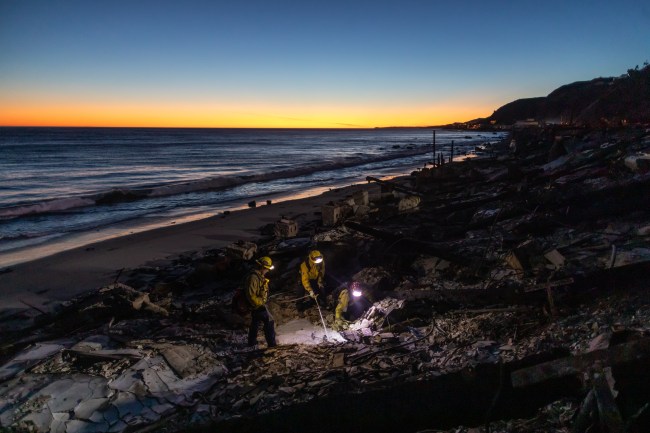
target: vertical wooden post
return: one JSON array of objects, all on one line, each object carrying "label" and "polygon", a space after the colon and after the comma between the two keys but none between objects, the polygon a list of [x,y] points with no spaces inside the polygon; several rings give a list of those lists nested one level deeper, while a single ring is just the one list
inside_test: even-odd
[{"label": "vertical wooden post", "polygon": [[554,317],[558,316],[558,312],[555,305],[551,285],[547,283],[546,291],[548,304],[549,306],[550,314]]},{"label": "vertical wooden post", "polygon": [[610,387],[606,380],[604,371],[597,366],[597,371],[593,373],[592,378],[593,384],[593,388],[597,405],[601,431],[606,431],[612,433],[624,433],[626,430],[622,417],[616,403]]},{"label": "vertical wooden post", "polygon": [[449,158],[449,159],[450,164],[453,160],[454,150],[454,140],[452,140],[451,143],[451,151]]},{"label": "vertical wooden post", "polygon": [[436,132],[434,128],[433,133],[433,160],[432,160],[434,167],[436,164]]}]

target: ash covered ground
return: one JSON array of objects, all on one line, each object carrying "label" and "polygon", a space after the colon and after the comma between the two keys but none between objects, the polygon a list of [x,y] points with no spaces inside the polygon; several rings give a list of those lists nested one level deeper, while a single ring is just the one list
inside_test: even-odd
[{"label": "ash covered ground", "polygon": [[[257,243],[235,242],[230,247],[176,257],[117,273],[116,282],[45,311],[4,312],[0,318],[2,338],[0,377],[0,425],[7,431],[96,432],[173,431],[320,431],[491,432],[647,431],[650,427],[650,390],[647,366],[650,355],[650,298],[647,293],[650,258],[650,132],[631,127],[615,131],[538,128],[516,131],[507,141],[476,147],[479,157],[430,166],[393,181],[370,180],[374,186],[311,214],[278,217],[278,222],[261,228]],[[363,286],[369,304],[363,315],[344,329],[334,330],[334,295],[323,309],[323,321],[315,305],[301,312],[296,307],[297,268],[310,249],[322,251],[327,263],[326,282],[330,292],[354,282]],[[267,349],[261,334],[258,347],[246,347],[248,317],[231,311],[232,296],[256,256],[271,256],[277,268],[271,273],[269,308],[274,317],[279,346]]]}]

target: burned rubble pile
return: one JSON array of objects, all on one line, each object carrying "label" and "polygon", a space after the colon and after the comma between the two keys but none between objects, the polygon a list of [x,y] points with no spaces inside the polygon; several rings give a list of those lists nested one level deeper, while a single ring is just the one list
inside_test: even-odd
[{"label": "burned rubble pile", "polygon": [[[646,368],[650,354],[650,301],[647,277],[650,266],[650,132],[631,128],[616,131],[534,129],[514,132],[506,142],[493,145],[490,156],[440,164],[391,181],[373,179],[342,202],[328,204],[315,214],[279,215],[276,223],[260,228],[259,242],[236,242],[225,248],[193,253],[118,272],[114,282],[71,301],[50,314],[26,314],[1,320],[0,426],[11,431],[67,432],[198,431],[299,431],[307,425],[311,431],[400,431],[453,432],[648,431],[650,424],[650,379]],[[333,298],[320,316],[316,308],[298,311],[294,289],[300,260],[315,246],[327,258],[327,284],[331,289],[355,282],[363,286],[371,306],[345,329],[334,330]],[[231,310],[232,297],[254,257],[269,255],[277,266],[271,275],[270,309],[274,316],[279,346],[267,349],[246,347],[247,318]]]}]

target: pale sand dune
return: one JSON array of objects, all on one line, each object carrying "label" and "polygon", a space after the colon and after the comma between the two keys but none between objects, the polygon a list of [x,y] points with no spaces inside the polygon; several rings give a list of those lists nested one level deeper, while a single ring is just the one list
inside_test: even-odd
[{"label": "pale sand dune", "polygon": [[294,200],[290,200],[233,212],[226,216],[217,216],[187,223],[174,225],[108,240],[62,252],[51,256],[11,266],[10,271],[0,275],[0,311],[15,308],[21,309],[30,306],[45,310],[55,301],[65,301],[81,293],[98,288],[113,282],[120,269],[138,267],[157,260],[175,257],[182,253],[222,247],[238,240],[253,241],[260,237],[260,227],[278,221],[282,215],[291,218],[301,215],[316,220],[323,204],[344,198],[359,189],[379,189],[377,184],[361,184],[333,190],[316,196]]}]

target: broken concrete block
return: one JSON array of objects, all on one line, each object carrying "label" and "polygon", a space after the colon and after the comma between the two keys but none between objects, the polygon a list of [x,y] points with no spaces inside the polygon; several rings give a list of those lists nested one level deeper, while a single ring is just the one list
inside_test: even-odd
[{"label": "broken concrete block", "polygon": [[650,262],[650,248],[638,247],[630,250],[614,250],[612,255],[612,259],[610,267],[621,267],[643,262]]},{"label": "broken concrete block", "polygon": [[431,256],[422,256],[417,259],[412,263],[411,268],[415,270],[420,276],[425,276],[433,274],[437,271],[448,268],[450,264],[450,262],[441,259],[437,257]]},{"label": "broken concrete block", "polygon": [[382,188],[378,201],[381,202],[385,203],[392,202],[396,199],[397,195],[397,194],[394,190],[384,191]]},{"label": "broken concrete block", "polygon": [[276,238],[291,238],[296,236],[298,232],[298,225],[296,221],[291,220],[283,218],[276,222],[274,228],[274,234]]},{"label": "broken concrete block", "polygon": [[324,226],[333,226],[337,225],[340,221],[342,216],[342,206],[332,203],[322,206],[322,221]]},{"label": "broken concrete block", "polygon": [[238,241],[229,245],[225,247],[226,253],[232,258],[244,260],[249,260],[253,258],[257,251],[257,245],[252,242],[242,241]]},{"label": "broken concrete block", "polygon": [[354,203],[357,205],[362,205],[367,206],[369,203],[369,196],[368,191],[364,190],[360,191],[358,191],[354,193],[352,197],[353,197]]},{"label": "broken concrete block", "polygon": [[[62,344],[48,343],[36,343],[34,346],[25,350],[10,361],[0,367],[0,381],[4,381],[13,377],[17,374],[34,365],[53,354],[59,352],[65,348],[66,346]],[[72,341],[67,344],[72,346]]]},{"label": "broken concrete block", "polygon": [[644,153],[639,153],[639,154],[627,156],[624,160],[625,166],[629,168],[631,171],[644,173],[650,171],[650,154]]},{"label": "broken concrete block", "polygon": [[555,249],[552,250],[544,254],[544,257],[556,267],[554,268],[560,268],[564,266],[565,261],[565,257]]},{"label": "broken concrete block", "polygon": [[[44,408],[40,408],[40,410],[33,411],[26,416],[20,420],[19,425],[25,429],[21,429],[18,431],[49,431],[53,418],[52,414],[46,405]],[[31,429],[27,428],[29,425]]]},{"label": "broken concrete block", "polygon": [[408,196],[399,200],[397,206],[398,212],[402,212],[414,209],[418,207],[421,201],[420,197],[416,196]]},{"label": "broken concrete block", "polygon": [[332,367],[335,368],[344,367],[345,365],[345,354],[342,352],[337,353],[333,354],[332,363]]},{"label": "broken concrete block", "polygon": [[140,310],[142,309],[166,316],[170,315],[167,310],[155,304],[150,301],[149,294],[144,293],[133,301],[132,305],[135,310]]},{"label": "broken concrete block", "polygon": [[518,271],[524,271],[526,265],[527,268],[527,263],[523,259],[523,258],[517,255],[515,251],[511,251],[511,252],[507,254],[505,258],[505,262],[512,268]]},{"label": "broken concrete block", "polygon": [[531,258],[538,257],[540,256],[538,249],[538,246],[534,240],[527,240],[519,245],[508,254],[505,259],[506,263],[515,270],[523,271],[531,268]]},{"label": "broken concrete block", "polygon": [[650,235],[650,225],[645,225],[647,226],[639,227],[636,231],[638,236],[646,236]]},{"label": "broken concrete block", "polygon": [[89,419],[94,412],[99,411],[108,406],[109,398],[90,398],[92,399],[85,400],[79,403],[74,409],[74,414],[76,418],[81,419]]},{"label": "broken concrete block", "polygon": [[356,216],[357,216],[361,217],[367,215],[370,211],[370,207],[366,205],[355,205],[354,209],[353,209],[355,217]]},{"label": "broken concrete block", "polygon": [[208,369],[215,372],[218,371],[222,374],[226,371],[222,366],[212,354],[212,353],[204,349],[200,349],[189,345],[171,345],[160,352],[177,375],[183,379],[198,375]]},{"label": "broken concrete block", "polygon": [[391,274],[383,268],[375,267],[371,267],[363,269],[352,276],[352,281],[360,283],[364,289],[368,289],[370,292],[377,291],[383,291],[393,286],[393,280]]}]

